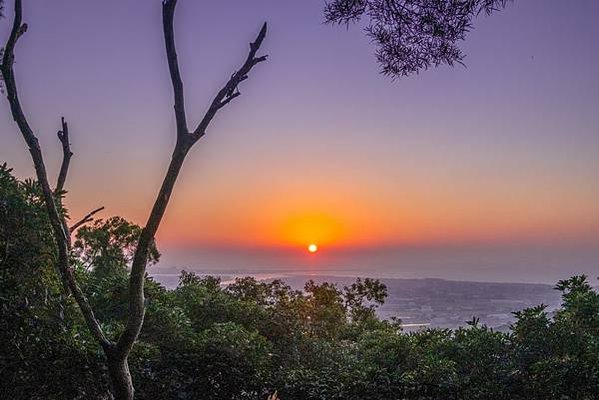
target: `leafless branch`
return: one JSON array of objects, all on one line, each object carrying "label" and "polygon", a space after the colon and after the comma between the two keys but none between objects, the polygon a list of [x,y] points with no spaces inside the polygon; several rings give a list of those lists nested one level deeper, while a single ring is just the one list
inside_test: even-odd
[{"label": "leafless branch", "polygon": [[187,133],[187,127],[184,100],[184,92],[183,85],[179,69],[176,49],[175,45],[173,24],[174,20],[174,13],[177,0],[163,1],[163,22],[164,38],[170,75],[173,88],[174,98],[175,105],[174,105],[177,128],[177,134],[179,138]]},{"label": "leafless branch", "polygon": [[62,130],[58,131],[57,135],[62,145],[63,154],[63,158],[55,190],[55,193],[59,193],[63,190],[67,175],[69,166],[70,160],[73,154],[70,149],[69,136],[68,125],[63,116],[61,119]]},{"label": "leafless branch", "polygon": [[208,110],[196,129],[193,133],[194,140],[196,141],[204,135],[207,128],[214,117],[217,111],[239,96],[238,85],[243,81],[247,79],[249,73],[254,66],[261,62],[266,61],[267,55],[256,57],[256,53],[260,48],[267,32],[267,23],[265,22],[262,26],[256,39],[253,43],[250,43],[250,51],[243,65],[238,71],[234,73],[222,89],[218,93],[213,100]]},{"label": "leafless branch", "polygon": [[104,335],[99,323],[96,319],[92,309],[75,279],[69,260],[69,240],[62,219],[57,210],[53,193],[49,184],[40,146],[37,138],[34,134],[25,116],[20,103],[13,71],[14,55],[14,49],[18,39],[27,31],[27,25],[22,23],[22,0],[15,0],[13,24],[9,38],[5,46],[2,62],[0,67],[5,85],[6,93],[10,106],[12,116],[19,128],[28,146],[35,167],[37,179],[41,187],[44,200],[58,248],[58,267],[63,284],[70,290],[74,297],[92,334],[105,349],[111,348],[112,344]]},{"label": "leafless branch", "polygon": [[81,219],[70,227],[69,230],[70,234],[71,234],[80,227],[85,224],[94,220],[93,216],[104,209],[104,205],[92,211],[86,215]]}]

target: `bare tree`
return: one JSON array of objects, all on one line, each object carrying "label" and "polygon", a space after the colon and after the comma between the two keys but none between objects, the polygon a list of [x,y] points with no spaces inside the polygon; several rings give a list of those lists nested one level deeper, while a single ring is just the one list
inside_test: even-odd
[{"label": "bare tree", "polygon": [[354,23],[366,19],[365,31],[377,46],[376,55],[383,74],[397,78],[410,75],[433,66],[444,64],[462,63],[464,56],[457,43],[465,38],[472,26],[472,20],[481,13],[489,15],[494,11],[504,8],[509,0],[331,0],[325,5],[325,20],[329,23],[345,24]]},{"label": "bare tree", "polygon": [[188,152],[197,141],[204,136],[210,123],[218,111],[240,95],[238,87],[248,76],[253,67],[266,60],[266,56],[256,56],[268,31],[266,23],[262,26],[256,39],[250,46],[249,54],[240,69],[234,73],[214,98],[203,118],[195,130],[189,131],[187,127],[182,79],[179,70],[173,30],[174,14],[177,0],[162,0],[164,38],[169,69],[173,88],[177,139],[169,167],[146,224],[141,233],[133,259],[129,283],[129,308],[127,324],[124,331],[117,340],[113,341],[106,337],[92,309],[75,279],[70,260],[70,233],[78,227],[91,220],[100,209],[93,211],[69,229],[65,220],[58,210],[56,203],[60,197],[56,195],[62,192],[72,154],[70,149],[67,123],[62,118],[62,129],[58,135],[63,147],[63,160],[56,188],[51,190],[39,142],[28,122],[20,103],[13,69],[15,47],[18,40],[27,30],[27,25],[22,22],[22,0],[15,0],[13,25],[2,56],[1,72],[12,115],[28,146],[34,163],[37,179],[40,185],[58,248],[58,268],[65,288],[72,294],[82,313],[89,329],[104,351],[113,388],[113,394],[116,399],[133,399],[134,391],[128,364],[128,357],[139,334],[143,323],[145,309],[144,294],[144,280],[149,251],[167,206],[179,173]]}]

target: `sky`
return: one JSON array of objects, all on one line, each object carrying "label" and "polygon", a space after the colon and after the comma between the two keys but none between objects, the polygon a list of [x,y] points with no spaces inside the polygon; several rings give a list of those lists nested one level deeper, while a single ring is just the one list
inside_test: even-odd
[{"label": "sky", "polygon": [[[188,124],[194,128],[217,91],[241,64],[263,20],[270,26],[262,51],[270,58],[255,68],[240,89],[243,95],[222,109],[186,161],[156,240],[164,256],[157,269],[232,272],[287,271],[293,273],[326,273],[506,281],[553,281],[578,272],[599,276],[599,39],[599,2],[592,0],[517,0],[490,17],[480,16],[463,45],[466,67],[441,67],[396,81],[380,75],[372,45],[359,26],[342,27],[323,24],[323,0],[251,0],[203,1],[179,0],[175,18],[176,40],[185,89]],[[120,215],[143,225],[168,165],[175,138],[171,87],[164,53],[160,1],[111,1],[97,2],[32,0],[24,3],[24,19],[30,27],[17,46],[15,69],[23,107],[41,142],[51,178],[56,179],[62,154],[56,135],[62,115],[69,123],[73,156],[67,184],[67,205],[74,220],[100,205],[107,207],[102,216]],[[34,174],[30,157],[9,112],[6,99],[0,108],[0,156],[22,179]],[[0,35],[4,41],[10,28],[11,6],[7,3],[6,18],[0,21]],[[319,252],[308,255],[307,244],[318,243]]]}]

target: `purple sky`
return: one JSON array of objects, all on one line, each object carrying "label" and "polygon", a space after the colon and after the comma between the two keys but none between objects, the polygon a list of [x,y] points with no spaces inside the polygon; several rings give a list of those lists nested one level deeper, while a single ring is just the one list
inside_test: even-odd
[{"label": "purple sky", "polygon": [[[180,0],[175,19],[176,39],[185,88],[189,126],[200,119],[210,99],[247,55],[247,46],[265,20],[270,27],[263,49],[271,58],[256,68],[241,88],[243,95],[219,114],[205,137],[188,158],[158,238],[164,257],[160,267],[191,265],[197,268],[286,269],[297,271],[372,269],[374,274],[398,276],[437,276],[486,280],[549,280],[581,272],[599,275],[599,159],[599,2],[595,0],[518,0],[492,17],[480,17],[464,45],[467,68],[440,68],[395,82],[379,75],[372,46],[359,27],[335,27],[322,25],[322,0],[284,1],[204,1]],[[106,215],[121,215],[143,224],[167,166],[175,136],[171,89],[164,54],[159,1],[30,1],[24,2],[24,18],[30,27],[16,49],[16,76],[25,110],[43,146],[49,171],[58,171],[61,147],[55,136],[62,114],[69,120],[74,157],[67,184],[70,213],[76,217],[101,204],[107,207]],[[6,161],[22,177],[34,175],[29,156],[4,99],[0,108],[0,161]],[[324,246],[319,261],[299,255],[311,235]],[[7,3],[7,17],[0,22],[0,37],[7,38],[12,9]],[[311,227],[290,226],[299,218]],[[516,249],[507,257],[503,246]]]}]

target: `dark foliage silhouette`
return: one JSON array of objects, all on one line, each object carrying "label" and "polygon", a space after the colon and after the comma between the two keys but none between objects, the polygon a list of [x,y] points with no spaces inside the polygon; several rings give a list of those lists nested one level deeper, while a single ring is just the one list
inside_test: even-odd
[{"label": "dark foliage silhouette", "polygon": [[395,77],[407,76],[433,66],[444,64],[462,63],[464,56],[457,43],[465,38],[472,26],[472,20],[481,13],[488,15],[506,6],[507,0],[332,0],[325,6],[325,20],[330,23],[343,24],[355,23],[365,19],[365,31],[377,46],[376,55],[383,74]]}]

